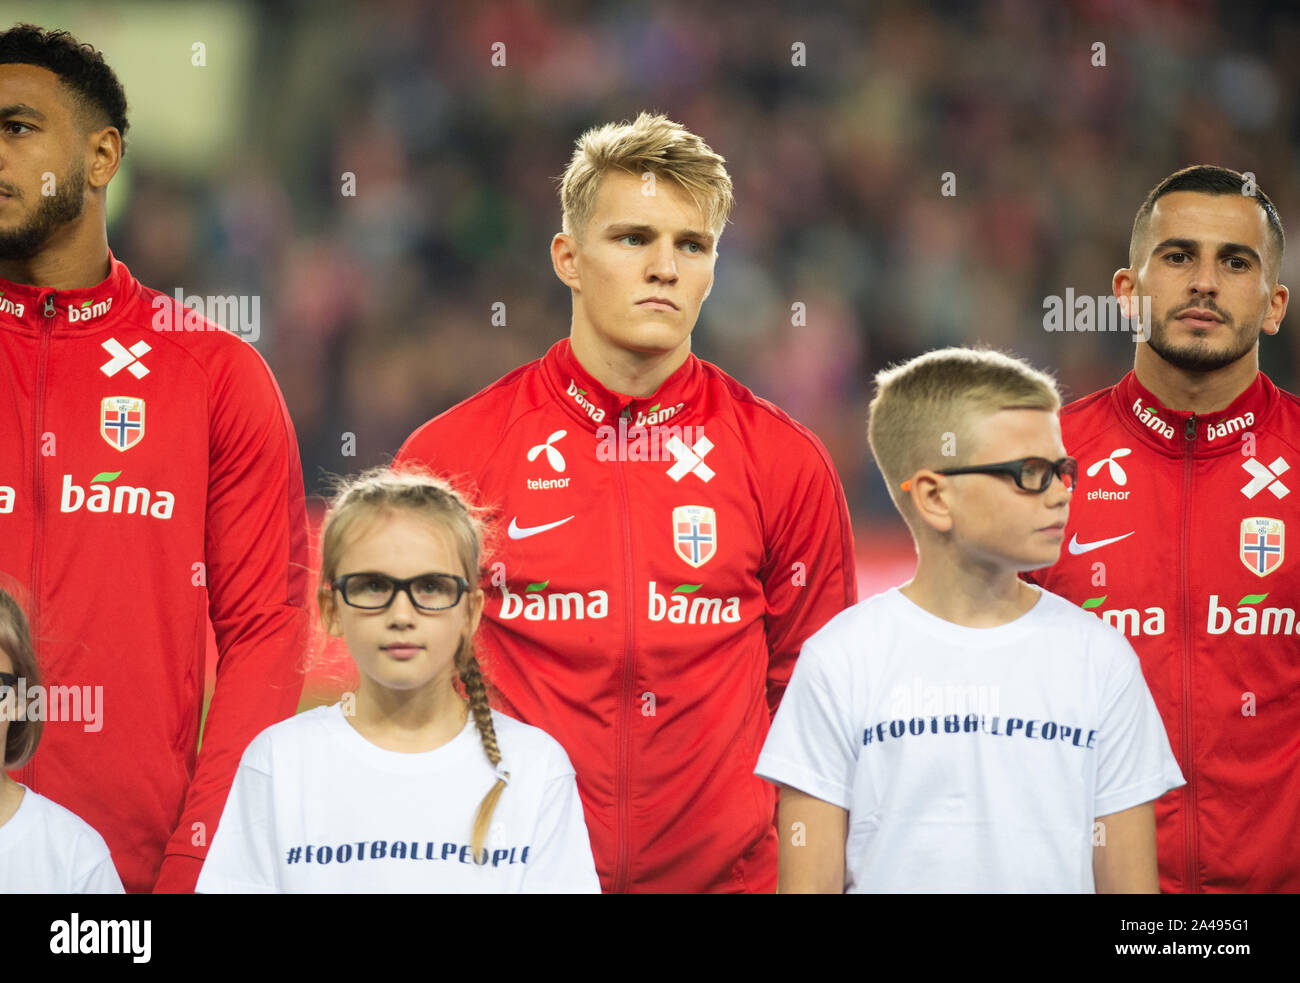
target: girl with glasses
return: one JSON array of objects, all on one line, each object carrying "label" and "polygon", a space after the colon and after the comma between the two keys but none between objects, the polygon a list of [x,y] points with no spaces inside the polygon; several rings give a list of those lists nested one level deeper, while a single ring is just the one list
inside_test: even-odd
[{"label": "girl with glasses", "polygon": [[573,769],[564,750],[544,732],[490,709],[472,641],[485,602],[479,583],[483,535],[471,509],[446,483],[423,473],[376,469],[344,484],[332,503],[323,530],[318,599],[324,630],[344,641],[359,670],[359,688],[338,704],[311,710],[269,728],[248,745],[198,883],[199,892],[597,892],[599,887]]},{"label": "girl with glasses", "polygon": [[0,894],[29,893],[122,894],[123,887],[103,837],[74,813],[6,776],[5,770],[15,770],[30,761],[39,746],[43,723],[32,695],[41,692],[29,624],[21,607],[11,595],[0,588],[0,748],[3,752],[3,766],[0,770]]}]

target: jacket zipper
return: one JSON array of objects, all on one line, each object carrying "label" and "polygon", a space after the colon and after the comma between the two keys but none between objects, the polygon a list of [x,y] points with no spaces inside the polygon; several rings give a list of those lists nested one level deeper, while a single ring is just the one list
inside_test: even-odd
[{"label": "jacket zipper", "polygon": [[634,645],[635,593],[630,526],[630,510],[623,462],[615,462],[614,470],[622,508],[625,582],[625,611],[626,621],[622,692],[619,707],[618,758],[616,782],[618,855],[613,882],[613,893],[626,893],[630,876],[630,824],[629,813],[632,715],[635,649]]},{"label": "jacket zipper", "polygon": [[[43,534],[45,518],[42,457],[41,448],[43,441],[45,392],[49,350],[56,311],[54,297],[52,293],[45,296],[41,329],[37,369],[33,439],[33,485],[35,521],[33,532],[32,570],[30,583],[31,599],[29,621],[34,643],[41,637],[41,602],[40,577],[43,546],[45,539]],[[20,770],[20,781],[29,787],[35,782],[35,758]]]},{"label": "jacket zipper", "polygon": [[1190,506],[1196,435],[1196,417],[1193,413],[1185,424],[1183,507],[1180,511],[1183,516],[1182,541],[1180,551],[1180,588],[1182,610],[1183,664],[1182,680],[1183,684],[1183,732],[1182,737],[1183,757],[1187,770],[1184,829],[1185,835],[1186,883],[1189,893],[1201,893],[1197,872],[1197,842],[1198,830],[1196,796],[1196,766],[1191,743],[1192,713],[1191,701],[1192,637],[1188,567],[1188,559],[1190,544],[1190,524],[1188,510]]}]

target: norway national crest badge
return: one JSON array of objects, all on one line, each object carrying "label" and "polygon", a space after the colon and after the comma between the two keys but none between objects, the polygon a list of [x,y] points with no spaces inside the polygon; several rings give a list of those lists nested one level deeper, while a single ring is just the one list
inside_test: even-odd
[{"label": "norway national crest badge", "polygon": [[1277,569],[1284,559],[1285,529],[1283,520],[1261,517],[1251,517],[1243,520],[1241,526],[1239,556],[1246,567],[1258,576],[1263,577]]},{"label": "norway national crest badge", "polygon": [[715,555],[717,550],[717,531],[715,510],[708,507],[689,505],[674,508],[672,513],[673,539],[676,552],[689,565],[696,568],[700,567]]},{"label": "norway national crest badge", "polygon": [[142,440],[145,430],[145,403],[143,399],[123,396],[112,396],[103,398],[101,406],[100,434],[107,443],[118,451],[127,451]]}]

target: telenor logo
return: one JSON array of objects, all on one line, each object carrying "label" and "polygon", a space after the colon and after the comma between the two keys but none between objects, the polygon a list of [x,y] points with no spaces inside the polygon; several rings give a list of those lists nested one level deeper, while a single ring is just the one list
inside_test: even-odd
[{"label": "telenor logo", "polygon": [[1109,465],[1109,476],[1115,484],[1122,486],[1127,483],[1127,475],[1116,459],[1132,454],[1131,448],[1123,447],[1112,451],[1110,455],[1090,465],[1085,473],[1089,477],[1094,477],[1104,465]]},{"label": "telenor logo", "polygon": [[562,429],[551,434],[544,443],[533,446],[527,453],[527,461],[534,462],[541,453],[545,452],[548,463],[556,472],[563,472],[567,469],[564,457],[552,444],[566,436],[567,431]]}]

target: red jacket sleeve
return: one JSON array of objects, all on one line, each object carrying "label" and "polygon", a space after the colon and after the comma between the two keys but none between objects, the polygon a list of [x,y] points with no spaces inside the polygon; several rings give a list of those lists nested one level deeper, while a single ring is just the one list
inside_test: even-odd
[{"label": "red jacket sleeve", "polygon": [[202,737],[201,749],[179,821],[168,843],[155,892],[192,892],[244,748],[260,731],[296,712],[303,683],[302,666],[308,638],[308,537],[300,462],[294,429],[277,385],[266,363],[252,346],[231,338],[230,354],[224,349],[213,373],[210,391],[209,475],[204,537],[209,610],[219,653],[216,683]]},{"label": "red jacket sleeve", "polygon": [[760,572],[765,592],[769,661],[767,695],[770,713],[775,714],[804,641],[833,617],[857,601],[856,563],[851,525],[842,486],[827,452],[811,432],[798,428],[809,445],[805,453],[787,455],[779,476],[764,517],[767,558]]}]

